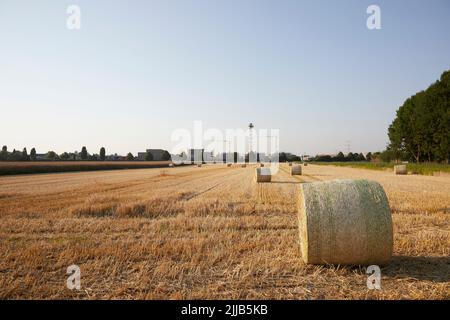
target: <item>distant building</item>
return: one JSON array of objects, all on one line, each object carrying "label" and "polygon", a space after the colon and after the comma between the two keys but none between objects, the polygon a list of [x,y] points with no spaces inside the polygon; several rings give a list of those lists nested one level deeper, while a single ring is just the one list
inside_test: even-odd
[{"label": "distant building", "polygon": [[215,159],[213,152],[204,152],[203,155],[203,160],[206,162],[213,162]]},{"label": "distant building", "polygon": [[137,156],[137,160],[144,161],[146,157],[147,153],[145,152],[138,152]]},{"label": "distant building", "polygon": [[138,154],[137,159],[142,161],[146,160],[146,156],[149,152],[152,156],[152,160],[155,161],[162,161],[164,156],[164,154],[166,151],[167,150],[159,149],[147,149],[146,152],[138,152]]},{"label": "distant building", "polygon": [[45,160],[47,160],[47,156],[46,152],[45,154],[38,154],[37,152],[36,156],[36,160],[40,161]]}]

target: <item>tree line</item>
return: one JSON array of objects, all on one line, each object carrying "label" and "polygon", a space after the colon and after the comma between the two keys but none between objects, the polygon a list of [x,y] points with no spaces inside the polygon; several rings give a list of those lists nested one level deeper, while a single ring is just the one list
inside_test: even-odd
[{"label": "tree line", "polygon": [[311,161],[328,162],[343,162],[364,161],[371,161],[373,157],[372,153],[370,152],[365,155],[367,156],[365,156],[361,153],[353,153],[351,152],[346,155],[343,154],[343,152],[340,152],[336,155],[318,155],[311,159],[310,158]]},{"label": "tree line", "polygon": [[[57,161],[94,161],[117,160],[133,161],[137,159],[130,151],[125,158],[116,154],[108,156],[106,154],[106,149],[103,147],[100,148],[99,153],[89,154],[85,146],[82,147],[81,152],[76,151],[71,153],[65,152],[58,154],[53,151],[48,151],[44,156],[40,155],[38,160],[38,155],[35,148],[32,148],[28,154],[26,147],[22,151],[14,149],[10,152],[5,144],[0,152],[0,161],[36,161],[40,160]],[[162,161],[169,161],[171,157],[170,153],[165,150],[162,156]],[[153,156],[151,153],[147,152],[145,156],[145,161],[153,161]]]}]

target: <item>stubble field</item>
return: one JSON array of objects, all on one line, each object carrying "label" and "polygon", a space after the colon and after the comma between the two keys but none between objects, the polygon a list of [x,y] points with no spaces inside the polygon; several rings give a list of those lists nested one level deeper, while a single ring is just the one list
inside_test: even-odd
[{"label": "stubble field", "polygon": [[[202,167],[186,167],[47,174],[0,177],[0,298],[5,299],[176,299],[406,299],[448,299],[450,290],[450,178],[427,176],[394,176],[392,172],[312,165],[303,168],[304,176],[290,177],[287,166],[282,166],[272,183],[256,184],[253,180],[254,166],[228,168],[223,165],[206,165]],[[387,193],[393,214],[394,230],[394,256],[390,264],[382,269],[382,290],[368,290],[366,284],[367,276],[363,267],[315,266],[302,264],[300,252],[297,221],[298,187],[300,183],[341,178],[364,178],[379,181]],[[74,264],[81,268],[81,291],[66,289],[67,267]]]}]

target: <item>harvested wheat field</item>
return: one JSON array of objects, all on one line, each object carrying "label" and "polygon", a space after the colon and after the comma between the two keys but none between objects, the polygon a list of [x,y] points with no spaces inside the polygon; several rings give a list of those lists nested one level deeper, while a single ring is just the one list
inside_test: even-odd
[{"label": "harvested wheat field", "polygon": [[[308,165],[300,176],[291,176],[288,164],[272,177],[272,183],[254,183],[255,165],[229,167],[219,164],[165,169],[143,169],[49,174],[0,177],[0,298],[53,299],[226,299],[449,299],[450,288],[450,177],[397,176],[392,173],[350,168]],[[299,183],[342,178],[364,178],[377,181],[385,188],[393,214],[394,236],[394,253],[390,264],[382,268],[382,290],[368,290],[366,284],[367,276],[363,267],[350,267],[305,265],[301,258],[297,217],[297,202]],[[81,291],[66,289],[67,267],[74,264],[81,268]]]}]

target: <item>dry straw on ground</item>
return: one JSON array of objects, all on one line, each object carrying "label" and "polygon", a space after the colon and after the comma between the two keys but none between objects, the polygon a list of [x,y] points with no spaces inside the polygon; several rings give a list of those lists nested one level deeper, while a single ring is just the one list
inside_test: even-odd
[{"label": "dry straw on ground", "polygon": [[397,175],[406,175],[407,173],[407,166],[405,165],[398,165],[394,166],[394,173]]},{"label": "dry straw on ground", "polygon": [[301,175],[302,173],[302,169],[301,165],[295,165],[291,167],[291,175]]},{"label": "dry straw on ground", "polygon": [[271,173],[270,168],[255,168],[255,178],[256,182],[271,182]]},{"label": "dry straw on ground", "polygon": [[[400,180],[393,172],[311,165],[303,169],[303,176],[291,176],[286,165],[271,177],[272,183],[253,183],[255,165],[245,168],[228,168],[219,161],[217,166],[175,166],[168,175],[162,176],[159,169],[144,169],[10,176],[0,177],[0,299],[448,299],[450,290],[450,210],[450,176],[411,176]],[[311,265],[302,263],[297,216],[297,203],[299,183],[322,180],[362,178],[377,181],[385,188],[392,211],[394,231],[394,254],[388,265],[382,268],[382,290],[367,290],[367,276],[364,267],[352,267]],[[66,289],[66,269],[73,264],[80,265],[82,291]]]},{"label": "dry straw on ground", "polygon": [[365,180],[336,180],[334,181],[309,183],[301,185],[301,197],[299,203],[300,242],[303,260],[307,263],[316,264],[365,265],[375,264],[380,265],[386,264],[391,257],[393,248],[393,234],[391,213],[387,197],[381,185],[377,182]]}]

